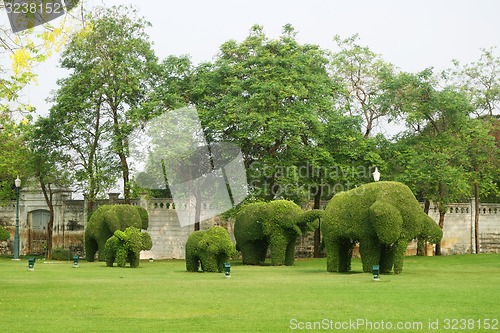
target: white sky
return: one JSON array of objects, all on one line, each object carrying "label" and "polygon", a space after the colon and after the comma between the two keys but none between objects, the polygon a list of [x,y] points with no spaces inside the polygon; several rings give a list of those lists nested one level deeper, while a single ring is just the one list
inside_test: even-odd
[{"label": "white sky", "polygon": [[[379,0],[338,1],[334,0],[254,0],[250,1],[222,0],[179,0],[173,1],[163,0],[89,0],[91,5],[103,4],[107,6],[123,4],[135,4],[141,14],[153,25],[148,31],[158,57],[162,59],[170,55],[190,54],[194,63],[211,60],[218,51],[220,45],[231,38],[241,42],[247,35],[253,24],[263,25],[265,33],[272,38],[279,37],[283,25],[290,23],[295,27],[300,42],[317,44],[326,49],[334,50],[333,36],[338,34],[343,38],[359,33],[360,43],[367,46],[388,61],[406,71],[415,72],[431,66],[438,70],[450,67],[453,57],[464,63],[476,61],[479,57],[481,49],[500,45],[500,0]],[[56,80],[64,75],[64,71],[57,69],[58,58],[56,57],[38,67],[39,83],[24,90],[24,99],[34,105],[40,113],[45,114],[50,106],[44,101],[52,90],[57,88]]]}]

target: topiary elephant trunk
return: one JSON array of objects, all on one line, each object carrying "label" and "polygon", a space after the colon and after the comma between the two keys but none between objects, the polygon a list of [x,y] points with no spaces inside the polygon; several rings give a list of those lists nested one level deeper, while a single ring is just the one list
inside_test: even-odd
[{"label": "topiary elephant trunk", "polygon": [[396,182],[377,182],[363,185],[355,189],[337,194],[330,201],[326,207],[322,226],[327,258],[327,270],[333,272],[345,272],[350,270],[352,251],[354,245],[359,242],[363,267],[363,271],[371,272],[373,265],[380,265],[381,272],[390,272],[394,266],[394,274],[402,272],[404,254],[410,241],[418,237],[424,238],[431,242],[439,242],[442,237],[442,231],[437,224],[422,209],[412,192],[406,185]]},{"label": "topiary elephant trunk", "polygon": [[295,257],[295,247],[297,238],[306,232],[314,230],[317,226],[314,222],[321,217],[322,211],[316,210],[303,212],[301,208],[292,201],[284,200],[277,200],[268,203],[262,202],[252,203],[247,205],[237,214],[234,229],[234,233],[237,245],[237,249],[241,251],[244,264],[257,265],[264,263],[268,248],[270,248],[272,265],[293,265]]}]

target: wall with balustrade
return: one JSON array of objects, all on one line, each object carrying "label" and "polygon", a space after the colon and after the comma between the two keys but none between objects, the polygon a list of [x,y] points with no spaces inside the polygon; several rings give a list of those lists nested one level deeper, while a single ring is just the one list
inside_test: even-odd
[{"label": "wall with balustrade", "polygon": [[[168,259],[184,259],[185,243],[190,234],[195,228],[191,226],[181,227],[176,212],[176,208],[170,199],[149,199],[143,198],[132,200],[131,204],[142,206],[148,210],[150,219],[148,231],[152,235],[153,249],[142,253],[141,258]],[[85,204],[83,200],[71,200],[69,193],[63,191],[54,196],[55,217],[53,231],[53,248],[61,247],[69,249],[74,253],[83,253],[83,238],[86,218],[84,210]],[[442,250],[443,254],[473,253],[475,248],[474,230],[474,202],[468,203],[450,204],[445,216],[444,231],[444,237],[442,243]],[[40,192],[25,190],[21,192],[20,209],[20,254],[38,253],[44,250],[40,247],[44,239],[35,239],[32,224],[32,217],[35,212],[47,209]],[[481,253],[500,252],[500,204],[480,204],[479,228]],[[4,206],[0,206],[0,225],[4,226],[11,234],[10,241],[0,243],[0,254],[12,254],[15,225],[15,202],[11,202]],[[313,251],[313,237],[312,233],[299,238],[296,252],[298,257],[312,257]],[[233,221],[226,221],[217,217],[201,223],[201,229],[205,229],[212,225],[220,225],[226,228],[234,242],[233,229]],[[114,203],[118,204],[123,203],[116,194],[112,194],[109,199],[96,201],[95,208],[103,204]],[[437,206],[431,205],[429,214],[436,222],[440,219]],[[408,254],[414,254],[416,245],[412,242],[408,249]],[[432,254],[432,247],[427,251]]]}]

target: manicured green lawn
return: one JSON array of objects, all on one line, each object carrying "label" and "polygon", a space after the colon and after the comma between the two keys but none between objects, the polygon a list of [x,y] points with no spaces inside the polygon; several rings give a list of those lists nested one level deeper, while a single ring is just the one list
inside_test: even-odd
[{"label": "manicured green lawn", "polygon": [[[49,264],[37,261],[33,273],[27,270],[27,260],[15,262],[8,258],[0,258],[0,327],[3,332],[270,332],[307,331],[308,325],[316,326],[316,331],[352,332],[500,332],[500,255],[464,255],[439,257],[406,257],[404,272],[399,275],[382,275],[380,282],[373,282],[370,274],[362,273],[359,260],[353,261],[354,274],[327,273],[325,259],[297,260],[293,267],[245,266],[233,261],[231,268],[232,278],[225,278],[220,273],[186,273],[184,261],[169,261],[141,262],[140,268],[107,268],[104,263],[80,262],[80,268],[73,268],[70,262]],[[485,329],[489,322],[490,330]]]}]

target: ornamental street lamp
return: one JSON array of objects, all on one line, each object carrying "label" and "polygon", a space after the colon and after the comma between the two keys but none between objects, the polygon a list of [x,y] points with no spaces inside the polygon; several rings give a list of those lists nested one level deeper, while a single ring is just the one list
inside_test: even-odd
[{"label": "ornamental street lamp", "polygon": [[379,172],[377,167],[375,167],[375,170],[372,175],[373,175],[373,178],[375,182],[378,182],[380,179],[380,172]]},{"label": "ornamental street lamp", "polygon": [[21,185],[21,181],[18,176],[15,181],[16,193],[16,224],[15,228],[14,245],[14,260],[19,260],[19,247],[20,243],[19,236],[19,193]]}]

